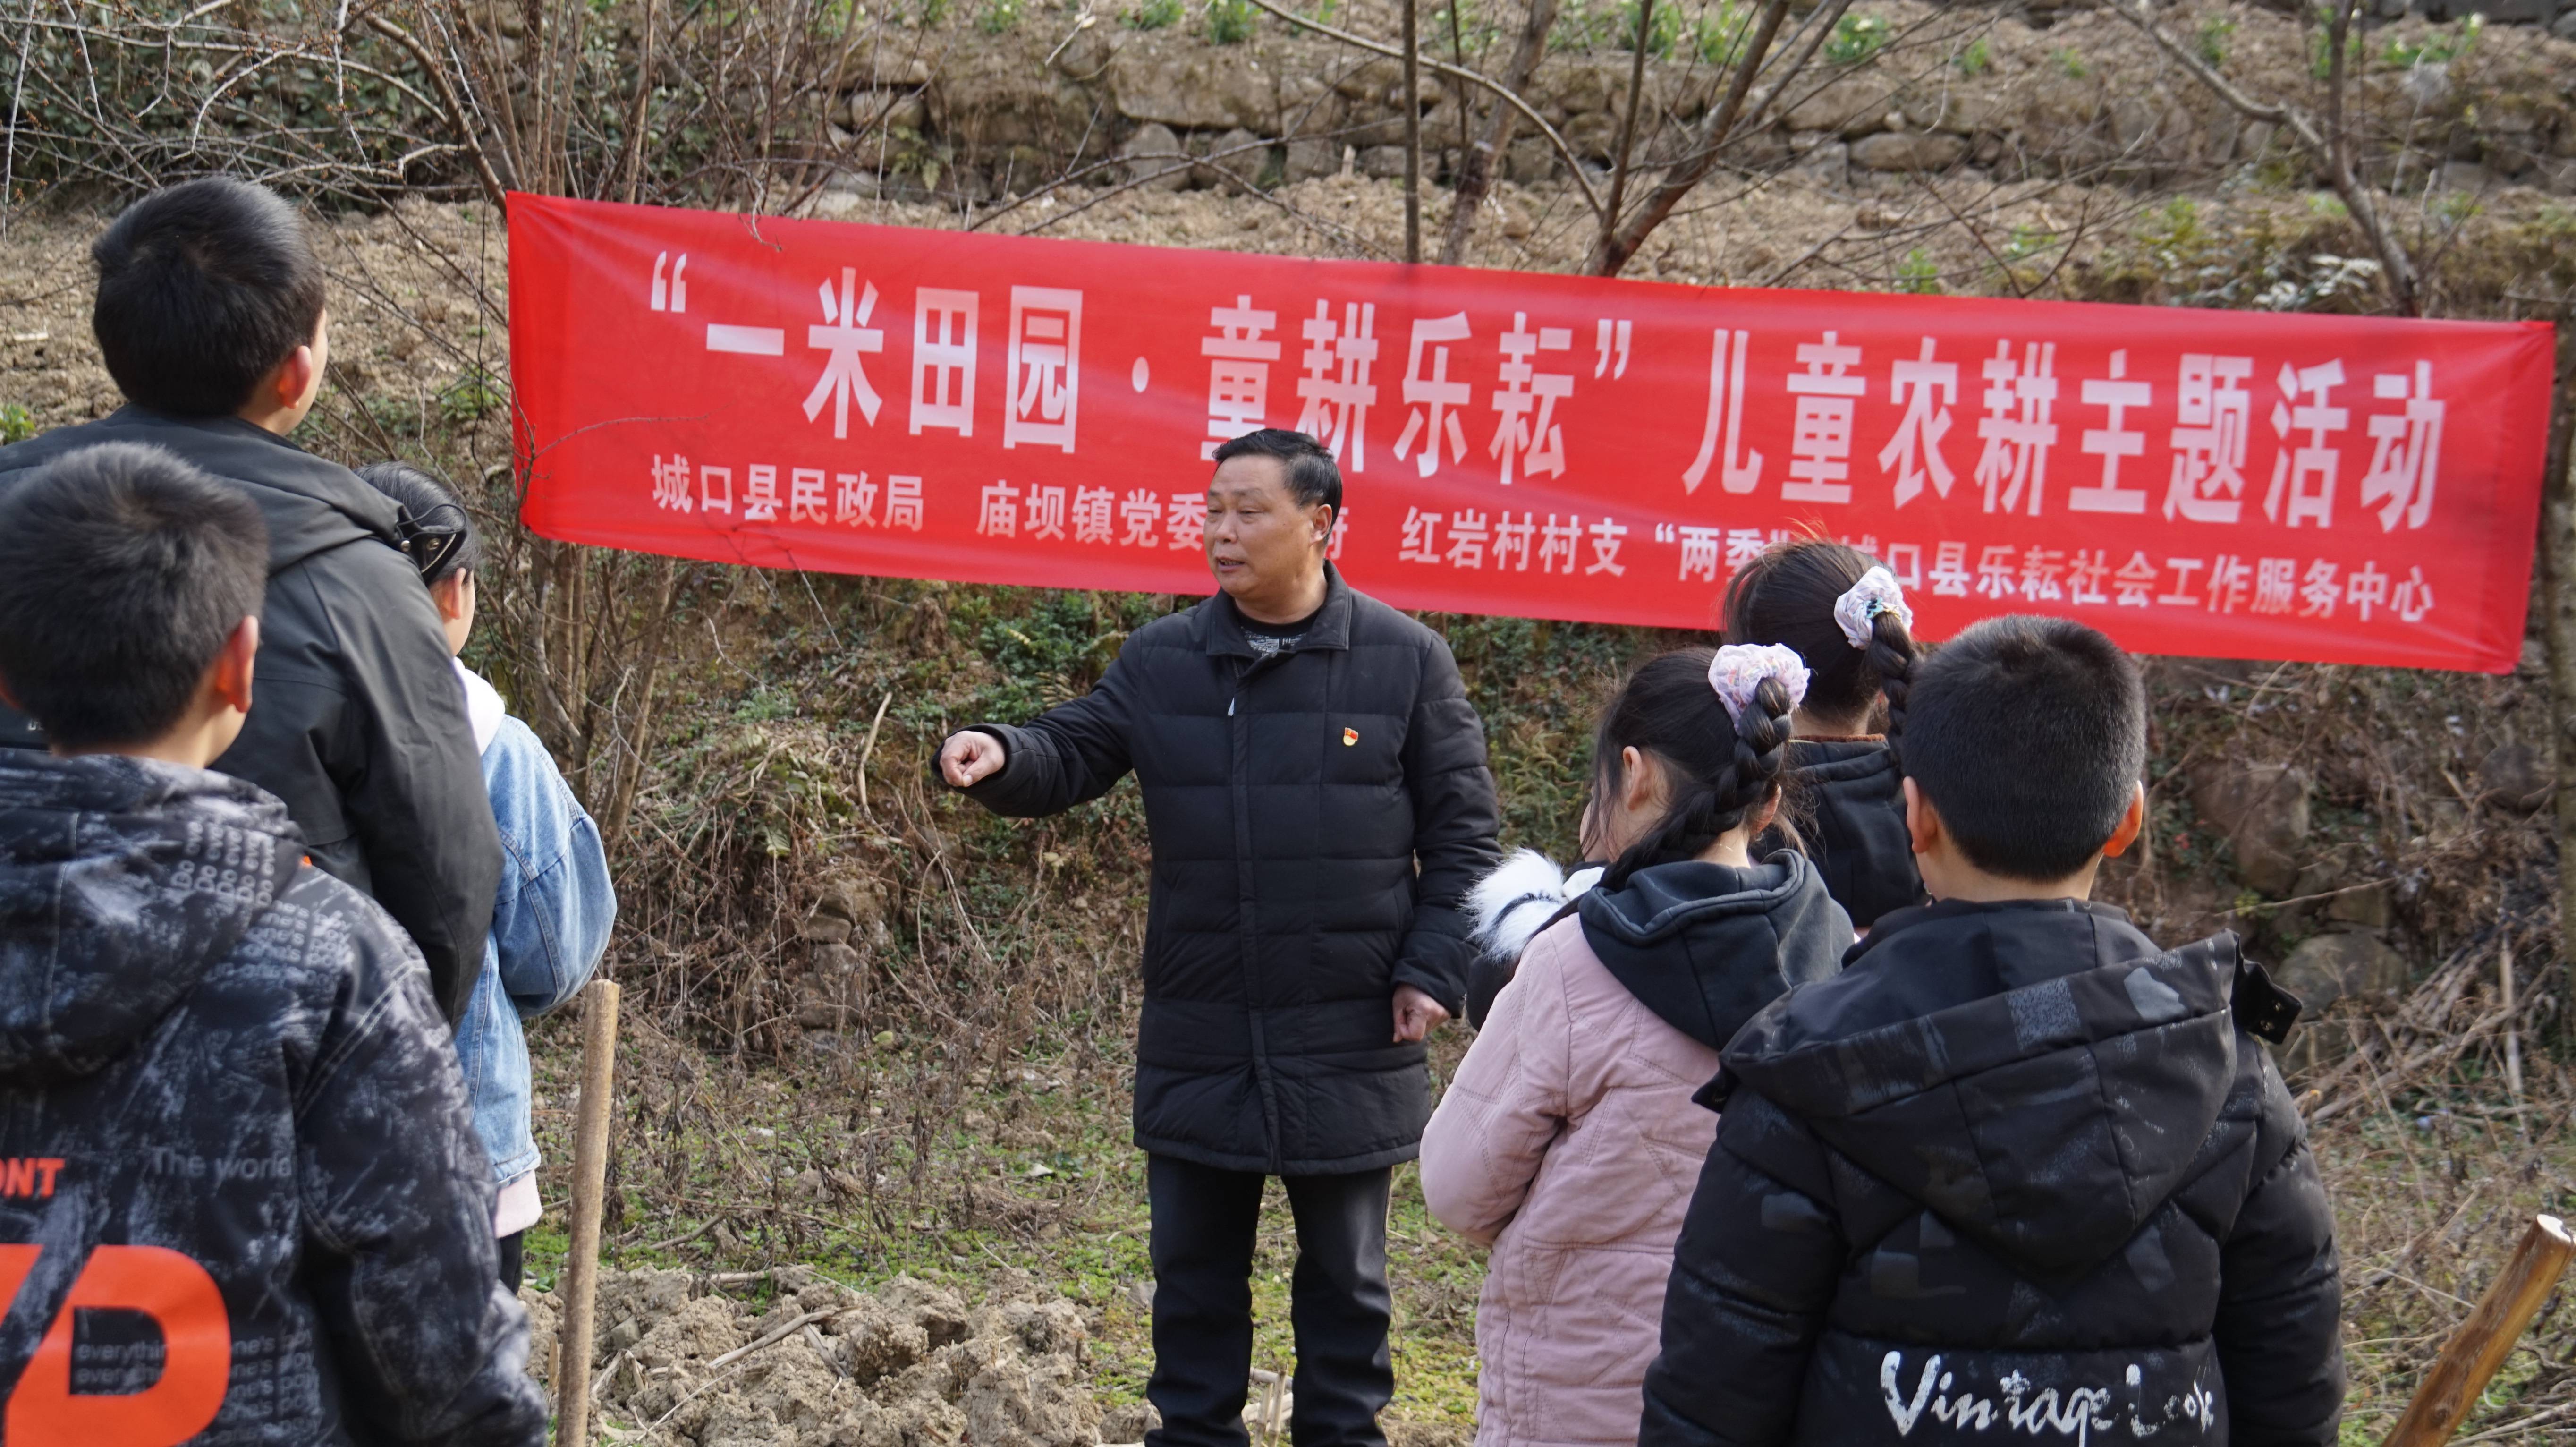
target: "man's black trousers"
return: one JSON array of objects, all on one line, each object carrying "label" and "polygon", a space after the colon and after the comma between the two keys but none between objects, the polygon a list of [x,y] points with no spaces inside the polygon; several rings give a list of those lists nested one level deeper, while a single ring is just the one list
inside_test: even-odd
[{"label": "man's black trousers", "polygon": [[[1249,1440],[1243,1421],[1254,1333],[1249,1282],[1265,1178],[1153,1154],[1148,1160],[1155,1363],[1146,1394],[1163,1419],[1148,1447],[1233,1447]],[[1384,1447],[1377,1417],[1393,1396],[1393,1375],[1388,1341],[1391,1301],[1386,1274],[1386,1235],[1391,1168],[1351,1174],[1284,1177],[1299,1246],[1291,1287],[1296,1363],[1292,1386],[1294,1447]]]}]

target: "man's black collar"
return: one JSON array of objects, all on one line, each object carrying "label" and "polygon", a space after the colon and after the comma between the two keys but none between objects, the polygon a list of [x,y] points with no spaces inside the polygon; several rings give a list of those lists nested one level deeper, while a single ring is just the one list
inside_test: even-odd
[{"label": "man's black collar", "polygon": [[[1324,649],[1348,650],[1354,594],[1331,562],[1325,563],[1326,599],[1292,651],[1303,652]],[[1205,651],[1212,656],[1236,656],[1256,659],[1263,656],[1247,639],[1244,618],[1231,596],[1220,591],[1209,600]]]}]

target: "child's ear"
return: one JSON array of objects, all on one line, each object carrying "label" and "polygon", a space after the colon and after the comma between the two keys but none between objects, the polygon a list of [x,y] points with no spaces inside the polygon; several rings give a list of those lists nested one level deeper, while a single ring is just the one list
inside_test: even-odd
[{"label": "child's ear", "polygon": [[451,574],[430,586],[429,591],[442,621],[454,621],[463,615],[466,590],[470,585],[471,574],[460,571]]},{"label": "child's ear", "polygon": [[225,643],[209,670],[207,684],[216,701],[246,715],[251,708],[255,660],[259,642],[259,619],[253,615],[242,619]]},{"label": "child's ear", "polygon": [[1632,814],[1645,814],[1654,807],[1662,791],[1662,781],[1658,772],[1650,768],[1647,756],[1634,746],[1623,747],[1621,759],[1621,791],[1626,811]]},{"label": "child's ear", "polygon": [[1918,855],[1930,854],[1939,847],[1944,828],[1936,810],[1912,777],[1901,778],[1906,820],[1912,852]]},{"label": "child's ear", "polygon": [[2132,796],[2119,824],[2101,851],[2104,858],[2121,857],[2143,831],[2145,790],[2142,783],[2134,787]]}]

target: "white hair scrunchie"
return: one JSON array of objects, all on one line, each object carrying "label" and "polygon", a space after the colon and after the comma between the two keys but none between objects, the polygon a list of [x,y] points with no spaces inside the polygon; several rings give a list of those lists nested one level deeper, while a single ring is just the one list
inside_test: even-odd
[{"label": "white hair scrunchie", "polygon": [[1811,677],[1802,657],[1793,649],[1779,644],[1761,645],[1731,644],[1718,648],[1709,670],[1709,681],[1732,720],[1740,725],[1743,712],[1752,705],[1758,686],[1766,679],[1778,679],[1788,696],[1792,709],[1801,703]]},{"label": "white hair scrunchie", "polygon": [[1899,583],[1885,567],[1873,565],[1834,603],[1833,616],[1850,645],[1857,649],[1868,648],[1874,639],[1874,618],[1883,613],[1894,613],[1911,632],[1914,614],[1904,600]]}]

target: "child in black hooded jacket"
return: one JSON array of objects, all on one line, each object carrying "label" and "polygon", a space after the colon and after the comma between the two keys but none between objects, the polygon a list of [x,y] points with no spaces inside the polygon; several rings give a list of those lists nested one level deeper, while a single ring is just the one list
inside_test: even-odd
[{"label": "child in black hooded jacket", "polygon": [[[1896,579],[1866,554],[1829,538],[1805,538],[1777,545],[1750,562],[1730,580],[1725,600],[1725,637],[1730,644],[1784,645],[1800,654],[1810,673],[1808,693],[1792,719],[1793,737],[1788,747],[1791,810],[1804,846],[1823,876],[1830,894],[1864,936],[1881,915],[1921,901],[1924,889],[1908,846],[1898,783],[1898,754],[1916,648],[1910,632],[1912,616]],[[1886,704],[1883,726],[1873,727],[1881,698]]]},{"label": "child in black hooded jacket", "polygon": [[2101,858],[2130,844],[2143,821],[2144,696],[2133,663],[2101,634],[2065,620],[2003,617],[1966,630],[1918,669],[1909,703],[1903,787],[1912,844],[1935,903],[1886,914],[1834,978],[1798,988],[1763,1010],[1730,1043],[1706,1099],[1723,1113],[1679,1240],[1640,1432],[1644,1447],[1929,1446],[2020,1440],[2321,1447],[2336,1442],[2342,1395],[2339,1270],[2330,1209],[2293,1104],[2252,1030],[2276,1037],[2296,1009],[2222,936],[2163,952],[2115,909],[2086,901]]}]

